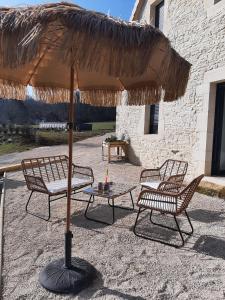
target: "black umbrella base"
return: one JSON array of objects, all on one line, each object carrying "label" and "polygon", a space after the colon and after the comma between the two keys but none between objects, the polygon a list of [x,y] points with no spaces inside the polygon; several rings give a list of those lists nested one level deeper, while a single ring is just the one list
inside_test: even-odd
[{"label": "black umbrella base", "polygon": [[39,276],[39,281],[44,288],[50,291],[57,293],[69,293],[76,294],[78,293],[92,283],[96,276],[97,272],[95,268],[85,260],[78,258],[72,258],[71,263],[72,261],[72,265],[70,268],[66,268],[64,264],[65,261],[63,257],[62,259],[56,260],[48,264],[41,272]]}]

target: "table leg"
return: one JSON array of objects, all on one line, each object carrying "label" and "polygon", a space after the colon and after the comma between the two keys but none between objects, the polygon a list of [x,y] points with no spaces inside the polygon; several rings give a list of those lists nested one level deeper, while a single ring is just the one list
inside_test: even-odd
[{"label": "table leg", "polygon": [[130,190],[130,194],[132,205],[133,210],[132,208],[133,211],[134,209],[134,203],[132,193]]},{"label": "table leg", "polygon": [[110,163],[111,157],[110,159],[111,152],[111,148],[109,144],[108,146],[108,163]]},{"label": "table leg", "polygon": [[[88,202],[85,212],[85,217],[88,218],[87,216],[87,212],[90,205],[90,204],[94,202],[94,197],[95,196],[91,195]],[[91,200],[93,196],[93,201],[91,201]]]},{"label": "table leg", "polygon": [[[92,218],[87,215],[89,207],[91,203],[94,203],[94,197],[92,194],[89,199],[89,201],[86,208],[85,212],[84,216],[85,214],[86,219],[102,224],[107,225],[113,225],[114,221],[115,221],[114,204],[114,200],[112,199],[113,200],[113,204],[112,206],[113,210],[112,215],[113,222],[111,223],[110,223],[96,219]],[[93,198],[93,201],[90,200]],[[109,198],[108,201],[110,200]]]},{"label": "table leg", "polygon": [[104,162],[104,147],[102,143],[102,159]]},{"label": "table leg", "polygon": [[108,200],[109,206],[116,208],[118,208],[126,210],[131,210],[129,211],[134,210],[134,204],[133,199],[132,192],[130,192],[131,201],[132,205],[132,208],[128,207],[118,206],[119,205],[114,205],[114,203],[110,204],[109,200],[111,199]]},{"label": "table leg", "polygon": [[[114,198],[112,198],[112,203],[113,217],[113,224],[115,221],[115,215],[114,206],[115,208],[114,203]],[[109,201],[111,199],[108,199],[108,203]]]}]

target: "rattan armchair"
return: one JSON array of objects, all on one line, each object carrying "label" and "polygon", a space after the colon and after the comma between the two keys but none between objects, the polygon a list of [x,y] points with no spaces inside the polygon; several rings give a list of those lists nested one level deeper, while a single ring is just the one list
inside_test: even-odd
[{"label": "rattan armchair", "polygon": [[141,173],[140,177],[140,181],[142,189],[144,188],[151,189],[158,189],[159,185],[162,181],[167,181],[176,182],[180,184],[182,184],[187,171],[188,165],[187,161],[182,161],[169,159],[164,162],[161,167],[154,169],[144,169]]},{"label": "rattan armchair", "polygon": [[[50,219],[50,204],[51,202],[65,197],[67,192],[68,159],[68,157],[64,155],[57,155],[59,156],[42,157],[38,158],[26,159],[22,160],[21,164],[27,187],[31,192],[28,200],[26,206],[26,212],[47,221]],[[94,179],[92,168],[80,166],[73,164],[72,191],[73,194],[80,192],[82,188],[93,185]],[[34,192],[45,194],[48,196],[48,217],[46,218],[42,216],[32,212],[28,210],[28,206],[32,196]],[[81,199],[72,198],[72,200],[79,200]]]},{"label": "rattan armchair", "polygon": [[[162,182],[157,190],[143,190],[140,194],[137,203],[137,205],[139,208],[133,230],[136,235],[141,237],[147,239],[160,242],[164,244],[176,247],[182,247],[184,244],[184,238],[183,234],[192,235],[193,231],[193,227],[190,220],[186,210],[198,186],[204,175],[201,175],[193,180],[188,186],[184,187],[182,185],[172,182]],[[141,213],[149,209],[150,211],[150,220],[152,224],[169,229],[174,231],[178,231],[181,239],[181,243],[180,245],[168,243],[161,240],[152,238],[148,235],[143,234],[137,232],[137,226],[139,217]],[[158,223],[153,222],[152,217],[153,211],[157,211],[164,214],[169,214],[173,216],[176,224],[176,228],[172,228]],[[186,216],[188,221],[191,228],[191,232],[182,231],[177,220],[177,216],[183,214],[183,212]]]}]

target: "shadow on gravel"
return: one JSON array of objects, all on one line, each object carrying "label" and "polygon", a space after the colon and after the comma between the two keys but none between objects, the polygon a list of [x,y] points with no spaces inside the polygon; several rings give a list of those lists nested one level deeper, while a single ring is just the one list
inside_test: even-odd
[{"label": "shadow on gravel", "polygon": [[81,142],[78,142],[77,145],[83,147],[87,148],[85,147],[90,148],[98,148],[102,145],[98,144],[90,143]]},{"label": "shadow on gravel", "polygon": [[98,297],[104,297],[104,299],[108,297],[106,296],[114,296],[113,300],[114,299],[136,300],[146,300],[146,299],[140,296],[134,296],[124,293],[120,291],[114,290],[104,286],[104,282],[102,276],[103,275],[99,272],[97,272],[97,277],[96,279],[91,286],[87,289],[82,291],[79,295],[82,299],[90,299]]},{"label": "shadow on gravel", "polygon": [[19,187],[24,186],[26,185],[25,181],[20,180],[6,179],[6,188],[9,189],[15,189]]},{"label": "shadow on gravel", "polygon": [[[88,216],[95,219],[111,223],[112,221],[112,209],[109,205],[103,204],[99,204],[93,208],[89,208],[88,212]],[[102,228],[109,226],[111,225],[109,225],[98,223],[97,222],[86,219],[84,215],[84,211],[83,210],[81,211],[73,214],[71,218],[71,221],[75,226],[85,228],[90,230]],[[125,210],[119,208],[115,208],[115,221],[114,225],[119,219],[125,218],[128,215],[133,213],[133,211]]]},{"label": "shadow on gravel", "polygon": [[225,260],[225,250],[224,252],[225,246],[225,240],[219,239],[220,238],[204,235],[203,234],[195,243],[193,249],[194,250],[200,253],[208,255],[216,258],[220,258]]},{"label": "shadow on gravel", "polygon": [[223,221],[225,220],[225,216],[224,212],[218,211],[212,211],[201,209],[197,209],[189,212],[189,215],[193,220],[198,221],[204,223],[210,223]]},{"label": "shadow on gravel", "polygon": [[[146,214],[139,218],[137,228],[138,233],[139,233],[146,236],[150,238],[158,239],[164,241],[170,242],[176,240],[177,236],[179,239],[179,233],[153,224],[150,221],[149,217],[149,213]],[[166,215],[162,215],[158,214],[157,215],[153,215],[153,221],[163,225],[168,226],[175,228],[174,220]]]},{"label": "shadow on gravel", "polygon": [[128,294],[126,294],[122,292],[118,291],[103,287],[102,290],[101,288],[102,293],[101,295],[105,296],[109,296],[109,295],[117,297],[114,299],[120,298],[128,300],[146,300],[146,299],[140,296],[132,296]]}]

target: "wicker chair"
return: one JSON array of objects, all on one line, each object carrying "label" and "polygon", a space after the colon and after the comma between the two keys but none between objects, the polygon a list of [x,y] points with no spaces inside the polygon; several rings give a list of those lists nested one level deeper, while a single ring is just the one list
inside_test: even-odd
[{"label": "wicker chair", "polygon": [[[43,157],[39,158],[25,159],[21,162],[23,172],[27,186],[31,193],[27,202],[26,207],[26,212],[47,221],[50,219],[50,204],[51,202],[62,198],[66,196],[67,192],[68,163],[68,157],[64,155],[58,155],[60,156]],[[94,183],[94,179],[92,168],[75,165],[73,164],[72,190],[73,195],[81,191],[79,190]],[[42,193],[48,195],[48,217],[46,218],[32,212],[28,211],[28,206],[32,196],[34,192]],[[74,200],[81,200],[79,199],[71,198]]]},{"label": "wicker chair", "polygon": [[140,181],[142,189],[144,188],[151,189],[158,189],[159,185],[162,181],[168,181],[177,182],[178,184],[182,184],[187,171],[188,165],[188,163],[184,161],[174,160],[170,159],[165,161],[161,167],[154,169],[144,169],[141,173],[140,177]]},{"label": "wicker chair", "polygon": [[[147,239],[163,243],[164,244],[176,247],[182,247],[184,244],[184,240],[183,233],[188,235],[192,235],[193,231],[193,227],[190,220],[186,210],[200,182],[204,175],[201,175],[193,180],[188,186],[184,187],[179,184],[171,182],[163,182],[159,185],[158,190],[143,190],[140,194],[137,203],[137,205],[139,208],[133,230],[136,235],[141,237]],[[140,214],[147,209],[151,210],[150,211],[150,220],[153,224],[176,231],[178,231],[182,241],[181,245],[178,245],[165,242],[137,232],[137,225]],[[154,210],[159,212],[163,214],[169,214],[173,216],[176,224],[176,228],[172,228],[161,224],[156,223],[152,221],[152,213]],[[188,221],[191,228],[191,232],[181,231],[180,227],[176,217],[183,213],[186,215]]]}]

